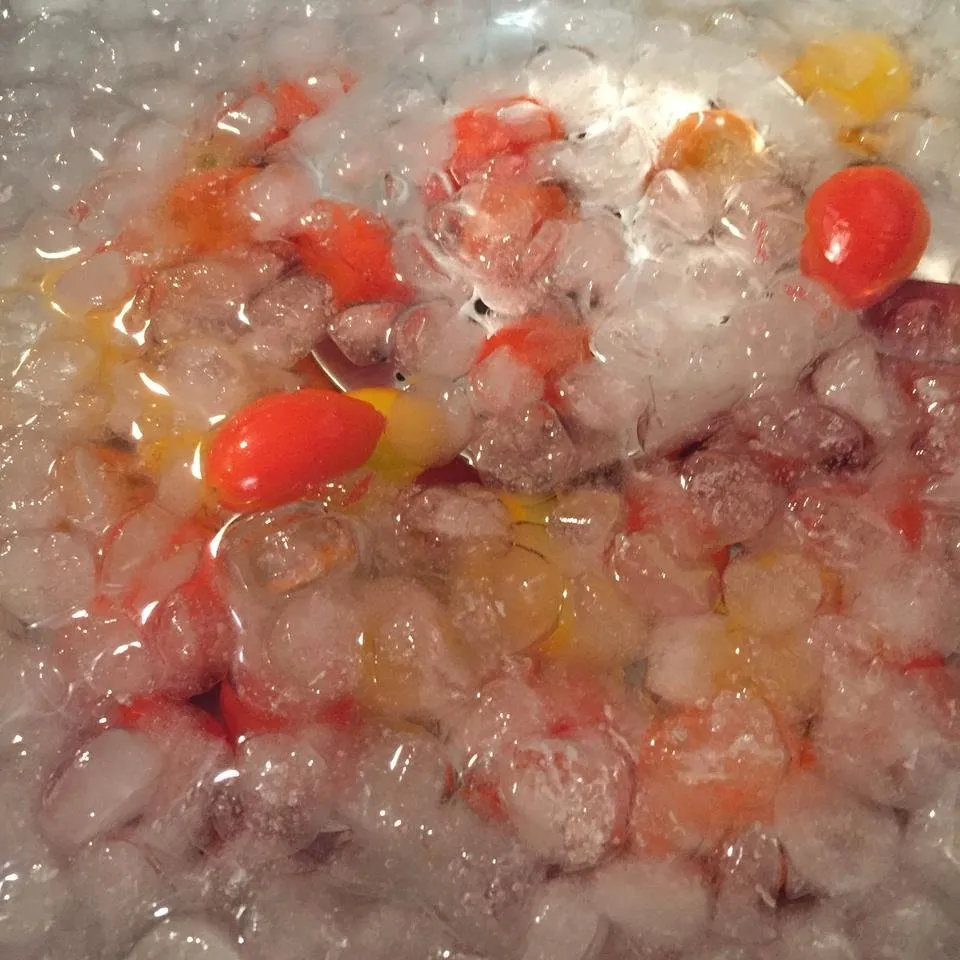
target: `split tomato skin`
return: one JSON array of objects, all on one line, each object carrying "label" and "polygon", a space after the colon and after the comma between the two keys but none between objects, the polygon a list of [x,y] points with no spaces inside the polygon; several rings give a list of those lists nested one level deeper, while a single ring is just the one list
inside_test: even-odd
[{"label": "split tomato skin", "polygon": [[840,304],[851,309],[865,309],[884,299],[910,277],[922,258],[930,236],[930,217],[920,192],[907,178],[888,166],[853,166],[834,174],[815,190],[808,203],[805,216],[807,231],[801,248],[801,267],[804,274],[822,283]]},{"label": "split tomato skin", "polygon": [[297,392],[264,396],[242,409],[222,425],[212,440],[205,463],[205,479],[225,508],[242,512],[266,509],[311,496],[325,483],[359,468],[370,458],[386,426],[386,419],[368,403],[331,391],[305,388]]}]

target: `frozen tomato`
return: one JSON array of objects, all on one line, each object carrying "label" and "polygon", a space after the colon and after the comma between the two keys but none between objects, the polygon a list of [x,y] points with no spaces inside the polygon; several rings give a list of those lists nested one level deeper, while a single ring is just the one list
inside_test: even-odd
[{"label": "frozen tomato", "polygon": [[930,218],[920,193],[912,183],[893,169],[882,166],[857,166],[838,172],[826,180],[812,195],[806,209],[806,233],[801,250],[801,265],[805,274],[821,282],[842,305],[854,309],[863,309],[880,301],[905,281],[916,268],[925,250],[930,234]]},{"label": "frozen tomato", "polygon": [[386,419],[368,403],[330,391],[307,389],[292,393],[268,395],[245,407],[223,424],[212,441],[206,461],[205,479],[225,507],[239,511],[258,510],[308,497],[330,480],[359,468],[370,458],[385,427]]}]

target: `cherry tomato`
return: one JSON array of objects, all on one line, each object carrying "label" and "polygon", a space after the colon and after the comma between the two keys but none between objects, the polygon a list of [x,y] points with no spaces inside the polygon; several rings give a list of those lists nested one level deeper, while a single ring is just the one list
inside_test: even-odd
[{"label": "cherry tomato", "polygon": [[306,271],[324,279],[331,285],[338,306],[342,309],[359,303],[385,301],[408,303],[411,299],[411,291],[398,278],[392,255],[392,234],[384,223],[349,205],[320,200],[303,222],[303,229],[291,237]]},{"label": "cherry tomato", "polygon": [[515,325],[505,327],[486,340],[479,352],[475,361],[478,365],[500,349],[506,349],[515,360],[529,367],[547,379],[558,377],[589,358],[589,333],[586,327],[562,322],[550,317],[533,316]]},{"label": "cherry tomato", "polygon": [[801,252],[801,266],[805,274],[821,282],[839,303],[851,309],[863,309],[880,301],[904,282],[917,267],[929,240],[930,218],[920,193],[914,185],[895,170],[881,166],[856,166],[836,173],[819,186],[808,202],[805,218],[807,229]]},{"label": "cherry tomato", "polygon": [[534,99],[526,97],[514,97],[470,109],[459,114],[454,121],[455,151],[447,166],[456,183],[462,184],[491,160],[500,156],[521,154],[538,144],[561,139],[566,135],[558,117]]},{"label": "cherry tomato", "polygon": [[166,199],[166,212],[170,220],[180,233],[185,244],[198,254],[208,253],[226,249],[249,242],[253,223],[241,215],[239,206],[235,203],[236,191],[246,180],[257,172],[256,167],[239,167],[195,171],[183,177],[176,183]]},{"label": "cherry tomato", "polygon": [[268,395],[248,405],[223,424],[213,438],[206,461],[205,478],[225,508],[241,511],[260,510],[308,497],[328,481],[357,469],[370,458],[386,425],[386,419],[368,403],[331,391],[307,389],[292,393]]}]

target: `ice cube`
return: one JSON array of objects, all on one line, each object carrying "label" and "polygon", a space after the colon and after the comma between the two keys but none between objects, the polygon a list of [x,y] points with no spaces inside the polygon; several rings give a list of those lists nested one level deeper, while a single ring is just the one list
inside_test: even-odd
[{"label": "ice cube", "polygon": [[250,901],[243,910],[242,925],[246,957],[248,948],[254,960],[301,960],[313,950],[325,955],[344,951],[349,955],[357,923],[357,908],[324,882],[324,877],[312,874],[268,876],[254,888]]},{"label": "ice cube", "polygon": [[69,404],[77,394],[92,385],[98,374],[99,358],[96,350],[88,345],[74,341],[64,340],[46,344],[23,357],[13,384],[13,390],[41,404],[64,405]]},{"label": "ice cube", "polygon": [[17,771],[22,783],[34,783],[48,778],[60,760],[64,742],[73,731],[71,723],[62,711],[70,692],[68,678],[63,675],[45,649],[37,648],[23,640],[10,638],[0,630],[0,723],[0,757],[10,772]]},{"label": "ice cube", "polygon": [[166,348],[157,355],[155,370],[145,374],[149,380],[143,382],[149,390],[169,398],[176,415],[186,429],[204,430],[220,422],[252,398],[256,387],[251,378],[243,356],[236,350],[211,339],[186,339]]},{"label": "ice cube", "polygon": [[396,361],[401,370],[408,373],[455,379],[467,373],[484,340],[484,330],[457,310],[452,302],[445,300],[435,300],[412,308],[397,319],[394,328],[394,348]]},{"label": "ice cube", "polygon": [[393,351],[393,326],[402,311],[402,305],[386,302],[358,305],[344,310],[331,319],[328,328],[331,340],[351,363],[361,366],[369,365],[387,360]]},{"label": "ice cube", "polygon": [[720,883],[712,928],[721,935],[736,942],[759,945],[772,943],[777,937],[776,909],[785,874],[782,854],[779,842],[773,831],[763,826],[756,826],[723,843],[720,853],[719,864]]},{"label": "ice cube", "polygon": [[54,784],[45,799],[41,819],[45,834],[59,847],[70,850],[131,820],[143,811],[152,797],[163,768],[163,757],[146,736],[119,729],[103,732],[79,751]]},{"label": "ice cube", "polygon": [[140,849],[123,840],[90,844],[82,849],[72,861],[72,875],[80,890],[84,908],[90,912],[98,930],[98,937],[103,950],[110,955],[119,955],[130,947],[139,935],[153,925],[156,913],[162,913],[171,897],[172,889]]},{"label": "ice cube", "polygon": [[606,919],[589,901],[588,892],[582,885],[574,881],[559,880],[546,885],[535,902],[525,941],[523,960],[593,960],[601,951],[609,931]]},{"label": "ice cube", "polygon": [[608,301],[628,268],[627,254],[623,228],[619,219],[605,211],[584,212],[584,216],[567,225],[555,255],[550,278],[551,285],[565,295],[573,294],[584,311]]},{"label": "ice cube", "polygon": [[871,889],[895,868],[900,839],[898,825],[892,813],[863,803],[853,796],[811,774],[799,772],[786,777],[776,799],[775,825],[789,860],[789,869],[828,895],[859,893]]},{"label": "ice cube", "polygon": [[330,514],[325,510],[308,504],[297,504],[243,518],[228,528],[222,541],[220,552],[227,566],[243,586],[261,592],[268,600],[329,577],[348,575],[354,572],[363,557],[363,528],[347,517]]},{"label": "ice cube", "polygon": [[288,368],[307,355],[314,344],[324,336],[328,323],[334,316],[332,289],[325,282],[306,276],[293,276],[281,280],[261,293],[246,310],[245,318],[251,331],[240,339],[240,349],[266,362],[281,367]]},{"label": "ice cube", "polygon": [[732,411],[733,421],[737,429],[755,449],[774,457],[788,469],[811,465],[830,471],[863,466],[870,455],[870,441],[858,424],[839,413],[814,401],[812,397],[802,391],[791,391],[778,394],[766,394],[738,405]]},{"label": "ice cube", "polygon": [[12,614],[28,626],[55,625],[64,621],[76,612],[84,609],[94,599],[94,558],[89,545],[78,535],[63,533],[40,533],[20,534],[13,539],[0,542],[0,602]]},{"label": "ice cube", "polygon": [[845,929],[842,915],[828,903],[815,905],[811,910],[791,914],[782,912],[780,926],[780,940],[775,953],[776,960],[861,960],[855,940]]},{"label": "ice cube", "polygon": [[542,103],[548,103],[561,119],[568,134],[575,136],[586,131],[595,124],[602,122],[619,107],[622,94],[618,78],[613,70],[604,62],[597,60],[582,48],[558,45],[547,48],[536,55],[526,67],[530,94]]},{"label": "ice cube", "polygon": [[360,612],[349,589],[320,585],[301,594],[284,605],[273,627],[262,636],[252,636],[239,653],[243,672],[252,675],[261,684],[268,684],[279,702],[290,701],[303,703],[331,701],[352,693],[359,682],[364,628]]},{"label": "ice cube", "polygon": [[691,944],[706,927],[709,921],[711,906],[709,890],[694,866],[677,861],[661,861],[625,858],[599,869],[592,878],[592,899],[597,908],[628,934],[643,943],[664,950],[676,950]]},{"label": "ice cube", "polygon": [[226,741],[200,722],[206,716],[196,708],[178,707],[160,700],[160,712],[144,718],[141,724],[153,747],[163,757],[163,772],[141,817],[128,831],[129,840],[163,862],[174,864],[192,861],[199,850],[207,849],[212,839],[211,812],[214,797],[226,771],[233,770],[231,753]]},{"label": "ice cube", "polygon": [[763,635],[783,634],[810,623],[820,603],[823,589],[820,568],[801,554],[775,553],[761,556],[750,555],[734,557],[723,573],[723,592],[728,614],[736,622]]},{"label": "ice cube", "polygon": [[422,834],[429,831],[440,819],[440,806],[449,786],[451,767],[440,742],[423,732],[400,733],[387,730],[373,730],[356,760],[339,802],[341,813],[351,827],[362,835],[362,841],[386,853],[409,853]]},{"label": "ice cube", "polygon": [[240,948],[233,937],[199,917],[181,916],[163,920],[138,941],[124,960],[241,960]]},{"label": "ice cube", "polygon": [[939,889],[949,898],[955,898],[960,890],[960,777],[954,774],[945,780],[933,804],[917,810],[912,815],[905,834],[905,851],[907,859],[931,883]]},{"label": "ice cube", "polygon": [[890,889],[880,891],[864,905],[864,916],[857,928],[863,955],[878,960],[923,960],[956,956],[960,948],[960,925],[948,903],[944,908],[922,890],[912,886],[905,880],[900,883],[892,884]]},{"label": "ice cube", "polygon": [[30,349],[34,346],[53,319],[39,298],[31,294],[11,291],[0,291],[0,372],[6,380],[14,375]]},{"label": "ice cube", "polygon": [[333,735],[318,728],[300,735],[283,733],[265,733],[245,738],[238,748],[235,764],[236,776],[227,781],[233,798],[239,803],[243,827],[252,833],[253,841],[249,845],[273,857],[288,856],[307,847],[332,820],[335,747]]},{"label": "ice cube", "polygon": [[234,341],[245,329],[239,310],[255,290],[251,289],[251,277],[243,271],[240,264],[222,260],[209,259],[193,261],[160,272],[153,281],[147,307],[151,312],[149,334],[155,342],[163,344],[204,335],[228,342]]},{"label": "ice cube", "polygon": [[475,550],[504,554],[510,546],[510,519],[506,506],[490,491],[470,486],[414,488],[402,495],[396,511],[396,557],[402,567],[446,572],[459,560]]},{"label": "ice cube", "polygon": [[[72,908],[73,896],[68,873],[44,842],[30,830],[11,830],[12,824],[9,820],[0,856],[0,948],[11,957],[40,957],[47,940],[56,936],[57,927]],[[11,811],[4,810],[4,816],[12,820]]]},{"label": "ice cube", "polygon": [[882,442],[890,440],[907,426],[906,413],[896,394],[884,381],[874,349],[864,337],[850,342],[825,357],[814,372],[812,382],[815,394],[822,403],[861,424],[875,440]]},{"label": "ice cube", "polygon": [[655,174],[648,185],[644,197],[644,214],[653,218],[660,224],[672,231],[682,240],[692,242],[701,240],[710,230],[719,212],[704,189],[695,181],[674,170],[664,170]]},{"label": "ice cube", "polygon": [[710,613],[719,594],[719,578],[715,566],[692,562],[674,556],[655,533],[617,534],[614,542],[609,562],[614,577],[629,598],[641,609],[659,616],[689,616]]},{"label": "ice cube", "polygon": [[701,616],[684,616],[663,618],[654,628],[651,638],[651,646],[645,681],[647,688],[655,695],[675,704],[694,705],[707,702],[717,693],[711,665],[714,649],[722,642],[726,634],[725,618],[714,614],[705,614]]},{"label": "ice cube", "polygon": [[758,534],[772,518],[782,497],[779,488],[763,470],[748,459],[705,450],[692,455],[685,460],[681,469],[681,484],[693,501],[695,511],[711,533],[707,535],[719,546],[747,540]]},{"label": "ice cube", "polygon": [[889,298],[865,313],[865,326],[874,334],[879,352],[885,355],[922,362],[955,362],[960,355],[960,316],[956,291],[953,285],[920,281],[909,281]]},{"label": "ice cube", "polygon": [[911,810],[931,804],[953,764],[955,751],[948,703],[936,686],[940,679],[891,668],[878,659],[870,661],[856,651],[835,656],[824,676],[821,713],[813,734],[818,761],[830,776],[869,801]]},{"label": "ice cube", "polygon": [[473,446],[474,463],[482,478],[513,491],[524,493],[552,492],[572,479],[578,470],[577,450],[556,414],[547,404],[537,404],[509,418],[489,421],[482,429]]},{"label": "ice cube", "polygon": [[596,865],[623,841],[632,789],[632,778],[626,757],[605,737],[595,735],[580,737],[520,740],[501,772],[500,795],[504,807],[521,840],[530,848],[548,860],[572,871]]},{"label": "ice cube", "polygon": [[960,619],[960,593],[955,583],[944,568],[928,557],[889,553],[869,557],[850,577],[845,588],[845,597],[849,595],[849,611],[851,615],[872,625],[881,633],[883,645],[892,656],[905,661],[934,652],[949,654],[957,649],[956,625]]},{"label": "ice cube", "polygon": [[470,397],[474,408],[478,414],[492,417],[503,416],[508,417],[542,400],[544,385],[543,378],[527,364],[518,361],[509,350],[501,349],[493,352],[490,356],[474,367],[470,375]]},{"label": "ice cube", "polygon": [[121,610],[108,613],[91,613],[71,620],[57,635],[59,658],[62,668],[71,681],[95,697],[127,698],[137,693],[148,693],[163,685],[166,671],[149,644],[144,641],[142,626]]}]

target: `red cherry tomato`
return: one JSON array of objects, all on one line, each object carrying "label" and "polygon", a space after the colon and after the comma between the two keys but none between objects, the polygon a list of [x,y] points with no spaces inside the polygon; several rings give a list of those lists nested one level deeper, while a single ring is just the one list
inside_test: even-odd
[{"label": "red cherry tomato", "polygon": [[881,166],[859,166],[843,170],[828,178],[811,196],[805,214],[807,230],[802,246],[801,265],[805,274],[821,282],[842,305],[855,309],[866,308],[880,301],[904,282],[917,267],[929,240],[930,218],[920,193],[912,183],[893,169]]},{"label": "red cherry tomato", "polygon": [[464,111],[454,119],[455,151],[448,165],[449,173],[460,185],[495,157],[521,154],[537,144],[560,139],[566,134],[558,117],[535,100],[527,97],[514,97]]},{"label": "red cherry tomato", "polygon": [[412,292],[398,278],[392,255],[392,234],[385,224],[353,206],[320,200],[303,221],[303,229],[292,237],[305,271],[324,279],[330,284],[339,307],[344,308],[360,303],[381,301],[410,302]]},{"label": "red cherry tomato", "polygon": [[368,403],[330,391],[307,389],[292,393],[268,395],[248,405],[223,424],[213,438],[206,461],[205,478],[223,505],[237,511],[260,510],[308,497],[329,481],[359,468],[369,459],[386,425],[385,418]]}]

